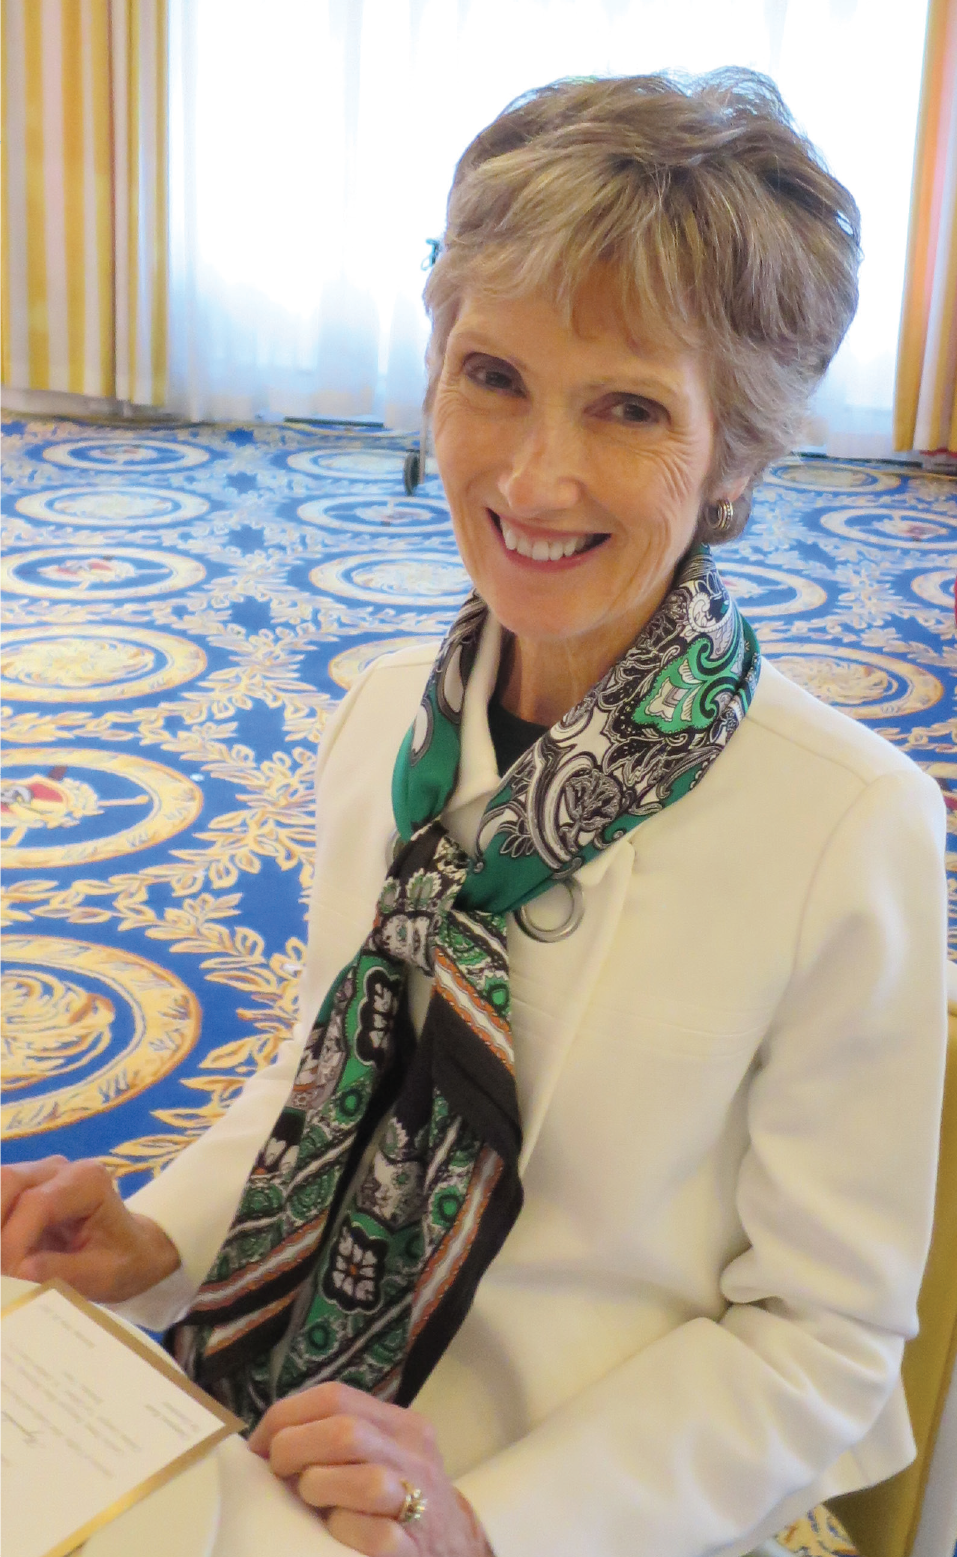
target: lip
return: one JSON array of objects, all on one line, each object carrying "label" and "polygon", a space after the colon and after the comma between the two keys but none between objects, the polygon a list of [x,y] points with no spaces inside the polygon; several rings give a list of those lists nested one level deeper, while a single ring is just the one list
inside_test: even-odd
[{"label": "lip", "polygon": [[[584,564],[591,555],[600,549],[609,536],[603,533],[601,539],[581,551],[554,561],[550,559],[536,560],[509,549],[505,544],[500,517],[493,509],[487,507],[486,512],[502,553],[511,565],[534,571],[561,571]],[[530,539],[552,541],[565,541],[571,534],[580,535],[581,531],[562,531],[537,526],[533,528],[509,519],[510,528],[519,530]]]}]

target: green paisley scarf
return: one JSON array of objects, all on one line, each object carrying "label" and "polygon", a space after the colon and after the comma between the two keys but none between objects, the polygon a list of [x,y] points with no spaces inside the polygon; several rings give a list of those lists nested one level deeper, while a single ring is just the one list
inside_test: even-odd
[{"label": "green paisley scarf", "polygon": [[[747,711],[759,673],[757,640],[733,604],[706,548],[686,557],[667,597],[632,646],[585,697],[513,764],[482,816],[473,857],[464,853],[438,820],[456,785],[464,695],[488,611],[475,595],[466,601],[439,653],[416,718],[394,764],[393,806],[401,843],[383,884],[371,933],[329,990],[307,1042],[291,1093],[250,1175],[228,1235],[187,1316],[168,1334],[168,1345],[187,1372],[253,1425],[275,1399],[325,1380],[338,1379],[402,1405],[412,1401],[463,1321],[480,1279],[519,1215],[521,1126],[514,1077],[505,917],[690,791],[725,747]],[[422,1031],[416,1041],[404,1001],[408,971],[414,965],[435,980]]]}]

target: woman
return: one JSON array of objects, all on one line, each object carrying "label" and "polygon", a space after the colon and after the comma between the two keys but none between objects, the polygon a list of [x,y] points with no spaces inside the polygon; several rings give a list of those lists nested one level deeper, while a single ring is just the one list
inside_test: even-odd
[{"label": "woman", "polygon": [[744,1553],[826,1496],[885,1478],[913,1454],[898,1374],[929,1240],[944,1031],[942,808],[935,786],[902,754],[790,684],[761,658],[704,545],[740,533],[751,488],[769,459],[794,445],[805,404],[853,317],[859,252],[857,207],[796,132],[772,85],[744,71],[683,86],[659,77],[557,84],[518,101],[475,140],[456,170],[443,251],[428,284],[433,435],[460,551],[475,587],[435,662],[415,648],[374,665],[346,700],[322,746],[317,781],[318,845],[300,1033],[210,1132],[124,1208],[96,1167],[50,1161],[14,1173],[6,1188],[5,1268],[34,1279],[57,1273],[152,1325],[173,1325],[170,1343],[186,1369],[248,1417],[256,1449],[354,1550],[451,1556],[646,1552],[661,1557]]}]

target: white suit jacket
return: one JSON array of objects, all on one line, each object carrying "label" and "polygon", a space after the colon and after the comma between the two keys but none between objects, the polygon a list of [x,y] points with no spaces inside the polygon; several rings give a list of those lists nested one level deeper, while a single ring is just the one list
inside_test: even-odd
[{"label": "white suit jacket", "polygon": [[[914,1448],[898,1375],[903,1343],[916,1332],[915,1303],[929,1240],[945,1038],[944,810],[936,786],[904,756],[863,727],[811,698],[765,663],[749,715],[693,793],[638,827],[581,871],[585,918],[569,940],[542,945],[508,920],[516,1071],[524,1125],[524,1208],[459,1333],[415,1404],[434,1420],[449,1469],[482,1518],[498,1557],[697,1557],[743,1553],[825,1496],[883,1479],[908,1463]],[[394,756],[415,713],[431,663],[431,650],[411,649],[374,665],[346,699],[321,747],[317,785],[318,843],[299,1031],[210,1131],[131,1202],[161,1224],[180,1249],[183,1269],[125,1310],[154,1327],[176,1318],[205,1275],[231,1220],[246,1176],[290,1088],[304,1035],[329,983],[369,932],[393,825],[389,790]],[[467,692],[459,783],[444,819],[465,847],[498,780],[485,712],[498,661],[498,629],[487,627]],[[411,1005],[419,1020],[427,993],[417,983]]]}]

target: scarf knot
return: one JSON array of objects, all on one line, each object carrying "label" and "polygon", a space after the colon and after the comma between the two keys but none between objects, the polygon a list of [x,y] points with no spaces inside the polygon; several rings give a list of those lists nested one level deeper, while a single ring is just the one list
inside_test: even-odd
[{"label": "scarf knot", "polygon": [[434,975],[436,948],[449,914],[468,874],[470,859],[437,821],[419,830],[396,854],[379,897],[371,941],[372,945],[394,960],[417,968],[428,976]]}]

